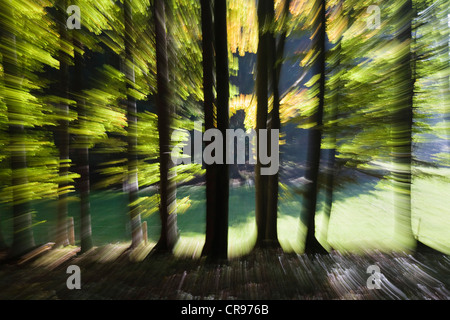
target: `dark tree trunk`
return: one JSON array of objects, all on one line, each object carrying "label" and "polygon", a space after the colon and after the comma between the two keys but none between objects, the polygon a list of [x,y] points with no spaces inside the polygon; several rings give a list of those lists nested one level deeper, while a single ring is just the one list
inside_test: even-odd
[{"label": "dark tree trunk", "polygon": [[[213,37],[212,4],[211,0],[201,0],[201,7],[202,30],[203,80],[203,85],[204,99],[203,103],[205,123],[205,131],[214,127],[214,95],[213,91],[214,83],[214,58]],[[215,208],[216,202],[216,164],[206,164],[206,232],[205,243],[202,252],[202,256],[208,256],[211,252],[215,235],[214,230],[214,226],[216,218],[216,212]]]},{"label": "dark tree trunk", "polygon": [[322,0],[320,5],[319,12],[315,26],[319,28],[315,41],[314,50],[319,51],[316,64],[320,75],[318,99],[318,107],[316,113],[313,115],[311,121],[316,124],[309,132],[305,178],[311,182],[307,188],[303,198],[303,207],[301,215],[306,220],[307,232],[304,249],[305,253],[309,254],[326,253],[326,251],[316,238],[315,233],[315,221],[317,197],[318,185],[319,168],[321,149],[322,134],[325,85],[325,47],[326,35],[325,24],[326,20],[325,7],[326,1]]},{"label": "dark tree trunk", "polygon": [[[227,10],[226,0],[216,0],[214,6],[214,38],[216,58],[215,64],[216,64],[217,118],[217,129],[221,132],[223,137],[226,137],[226,131],[229,127],[229,82],[228,59],[227,32],[227,26],[226,22]],[[226,164],[226,143],[223,143],[223,157],[222,164],[216,164],[216,194],[215,199],[216,205],[213,231],[214,238],[209,256],[214,260],[221,259],[219,260],[227,259],[228,254],[228,229],[229,173],[229,165]]]},{"label": "dark tree trunk", "polygon": [[133,88],[135,80],[134,63],[132,49],[134,45],[133,37],[133,22],[131,0],[124,1],[125,45],[125,54],[124,73],[126,78],[127,100],[126,98],[127,110],[127,154],[128,158],[127,169],[127,184],[129,199],[129,213],[132,241],[131,248],[135,248],[142,242],[143,238],[139,205],[135,205],[138,198],[139,185],[138,184],[137,151],[137,112],[136,99],[129,93]]},{"label": "dark tree trunk", "polygon": [[[331,100],[331,104],[328,109],[330,110],[327,115],[328,118],[331,123],[328,127],[328,138],[332,147],[328,152],[326,163],[324,187],[325,191],[324,210],[329,222],[331,217],[334,195],[334,187],[336,176],[336,140],[338,125],[336,121],[340,103],[340,96],[342,89],[342,84],[340,78],[335,80],[335,84],[331,89],[332,98]],[[335,75],[340,73],[342,69],[341,62],[341,50],[342,32],[338,42],[333,50],[333,59],[335,62],[332,69]],[[339,15],[345,14],[343,10],[343,1],[339,1],[337,10]],[[328,233],[328,224],[327,226],[327,235]]]},{"label": "dark tree trunk", "polygon": [[[256,94],[257,100],[256,123],[256,132],[258,144],[260,140],[260,133],[261,129],[267,129],[268,109],[268,81],[269,77],[268,68],[268,51],[270,44],[270,35],[264,27],[269,23],[269,14],[272,3],[268,0],[259,0],[257,9],[259,29],[258,35],[259,43],[258,41],[256,68],[257,73],[256,80]],[[261,174],[262,163],[258,151],[255,169],[255,213],[257,233],[257,237],[255,246],[259,247],[264,245],[267,220],[267,191],[268,177]]]},{"label": "dark tree trunk", "polygon": [[[89,163],[89,147],[84,147],[79,149],[78,148],[79,164],[79,169],[80,179],[79,183],[80,203],[80,227],[81,253],[87,252],[93,247],[92,232],[91,222],[90,203],[90,198],[89,200],[90,192]],[[81,139],[86,140],[83,136]]]},{"label": "dark tree trunk", "polygon": [[156,42],[157,89],[157,100],[156,98],[158,116],[160,172],[160,204],[161,234],[155,250],[160,251],[172,251],[178,239],[177,217],[176,206],[176,185],[170,171],[174,165],[171,159],[170,154],[171,119],[174,112],[169,100],[169,79],[168,68],[167,41],[165,17],[165,4],[163,0],[155,0],[154,5],[154,11]]},{"label": "dark tree trunk", "polygon": [[[56,247],[69,245],[67,222],[68,216],[68,210],[67,189],[69,186],[68,176],[70,164],[69,149],[69,122],[67,119],[69,115],[69,106],[64,102],[59,103],[59,115],[61,119],[58,122],[58,126],[56,130],[56,134],[55,141],[59,151],[59,176],[58,191],[57,220],[55,246]],[[66,27],[66,22],[67,16],[66,11],[66,1],[62,0],[58,2],[57,13],[57,20],[59,24],[60,45],[59,58],[60,67],[59,72],[59,96],[64,99],[68,99],[69,85],[69,68],[68,63],[70,59],[69,55],[65,52],[64,48],[69,40],[69,36]]]},{"label": "dark tree trunk", "polygon": [[[90,185],[89,162],[89,138],[82,133],[78,138],[76,149],[77,159],[77,170],[80,176],[78,183],[78,190],[80,198],[80,227],[81,253],[87,252],[93,247],[91,221],[90,206]],[[82,96],[84,63],[82,54],[77,50],[75,50],[74,63],[75,63],[74,67],[75,79],[73,87],[74,94],[74,100],[76,101],[78,114],[80,121],[80,126],[86,126],[85,121],[87,114],[84,98]],[[83,49],[83,45],[78,39],[77,32],[74,35],[74,47]]]},{"label": "dark tree trunk", "polygon": [[[4,99],[7,109],[8,120],[9,124],[8,128],[10,155],[12,198],[13,228],[13,240],[11,249],[8,255],[12,258],[16,258],[30,250],[35,245],[32,227],[32,220],[28,186],[27,169],[26,141],[24,125],[19,123],[23,122],[23,106],[21,102],[6,95]],[[2,60],[4,83],[5,87],[14,90],[20,90],[20,72],[17,61],[16,42],[16,38],[14,34],[8,31],[10,29],[0,21],[2,41],[3,44],[0,48],[2,56]],[[5,14],[12,15],[12,9],[8,7],[9,3],[5,3]]]},{"label": "dark tree trunk", "polygon": [[[271,76],[272,74],[273,106],[270,116],[269,136],[271,136],[270,131],[273,129],[281,130],[280,113],[280,102],[279,83],[283,58],[284,52],[284,48],[286,37],[286,31],[282,32],[277,44],[276,37],[272,32],[271,37],[271,47],[272,59],[271,63],[272,67]],[[265,229],[265,245],[272,247],[279,247],[280,245],[278,241],[277,228],[278,198],[279,173],[277,173],[268,177],[267,202],[266,231]],[[289,11],[290,0],[285,0],[284,2],[281,23],[285,24]],[[271,20],[274,16],[274,8],[271,4],[270,13]],[[271,144],[271,139],[268,139],[268,143]],[[272,150],[269,145],[268,150]]]}]

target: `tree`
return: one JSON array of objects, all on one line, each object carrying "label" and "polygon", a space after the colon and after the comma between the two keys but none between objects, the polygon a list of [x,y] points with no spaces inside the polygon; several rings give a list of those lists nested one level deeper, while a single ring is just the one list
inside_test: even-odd
[{"label": "tree", "polygon": [[[285,23],[288,16],[290,1],[284,1],[280,21],[282,33],[277,39],[276,34],[276,27],[274,2],[268,1],[260,1],[258,4],[258,40],[256,89],[257,103],[256,119],[257,139],[259,143],[261,129],[267,129],[271,138],[272,135],[271,130],[280,130],[281,125],[280,116],[280,104],[279,81],[283,59],[284,47],[287,31]],[[256,247],[264,246],[279,247],[277,233],[278,193],[279,176],[278,172],[270,176],[265,176],[261,175],[262,164],[258,154],[255,168],[256,204],[256,211],[257,234]],[[269,114],[269,94],[273,99],[271,112]],[[267,150],[271,150],[271,139],[267,140]]]},{"label": "tree", "polygon": [[308,254],[326,253],[326,251],[316,238],[315,233],[315,219],[317,203],[318,182],[320,157],[321,153],[322,131],[325,94],[325,62],[326,28],[326,2],[322,0],[316,2],[317,13],[314,25],[314,31],[317,32],[314,42],[314,50],[317,55],[317,59],[316,64],[319,77],[317,103],[317,108],[310,120],[313,125],[309,132],[305,178],[310,182],[303,197],[303,207],[301,215],[306,221],[307,233],[303,251]]},{"label": "tree", "polygon": [[398,93],[399,98],[398,103],[393,107],[391,136],[394,167],[392,171],[392,181],[395,186],[394,192],[396,209],[396,233],[410,239],[413,237],[411,226],[411,181],[412,137],[414,82],[412,68],[413,58],[410,43],[412,39],[412,0],[406,0],[401,8],[398,12],[399,16],[406,17],[402,31],[399,36],[399,40],[407,46],[406,54],[401,57],[395,74],[398,78],[399,84],[406,89]]},{"label": "tree", "polygon": [[124,22],[125,28],[124,33],[125,55],[125,61],[123,67],[126,80],[126,94],[127,128],[127,184],[129,199],[129,214],[132,238],[131,248],[135,248],[142,242],[143,238],[141,223],[141,218],[138,204],[137,203],[139,198],[138,194],[139,188],[138,179],[137,156],[137,111],[136,100],[131,91],[134,89],[135,78],[134,61],[132,49],[134,45],[134,39],[133,35],[134,29],[133,23],[132,8],[130,0],[124,0]]},{"label": "tree", "polygon": [[[91,57],[103,57],[107,61],[111,54],[102,42],[104,36],[103,31],[107,29],[114,29],[118,16],[111,15],[112,9],[115,4],[110,1],[100,1],[93,2],[80,0],[75,3],[83,13],[88,13],[81,24],[81,29],[74,29],[67,31],[72,43],[73,53],[69,69],[70,78],[69,97],[75,102],[71,111],[78,116],[70,123],[69,132],[71,136],[70,149],[74,164],[74,170],[79,176],[75,185],[80,201],[80,245],[82,253],[89,251],[93,246],[90,204],[91,180],[91,149],[107,141],[107,131],[117,133],[126,123],[120,105],[119,100],[123,100],[121,95],[123,83],[114,79],[121,79],[120,72],[113,69],[111,65],[105,64],[100,68]],[[95,16],[95,19],[90,19],[89,16]],[[96,151],[102,150],[99,147]]]},{"label": "tree", "polygon": [[[203,72],[205,129],[211,129],[215,128],[221,132],[222,137],[226,137],[226,131],[229,127],[229,82],[228,59],[227,28],[227,6],[225,0],[216,0],[212,6],[213,14],[211,14],[211,1],[202,1],[202,26],[203,40],[202,44],[203,50]],[[207,165],[206,170],[206,199],[207,203],[206,222],[206,237],[202,255],[207,257],[210,261],[225,260],[228,255],[228,211],[229,189],[229,167],[226,163],[226,143],[222,143],[222,158],[219,162]],[[215,112],[216,116],[214,117],[213,95],[214,77],[213,65],[214,67],[213,52],[215,52],[216,104]]]},{"label": "tree", "polygon": [[[273,4],[271,7],[271,1],[265,0],[258,2],[258,6],[257,10],[258,16],[258,43],[256,67],[257,76],[255,85],[256,89],[257,106],[256,115],[256,129],[257,141],[260,141],[260,131],[267,128],[268,108],[269,59],[268,52],[271,48],[269,29],[271,25],[273,16]],[[255,212],[257,231],[256,247],[263,245],[264,237],[266,230],[267,220],[267,191],[268,177],[261,175],[262,164],[258,152],[255,168]]]},{"label": "tree", "polygon": [[158,119],[159,143],[159,155],[160,177],[159,187],[160,201],[159,207],[161,222],[161,236],[155,248],[160,251],[172,251],[178,238],[177,218],[176,207],[176,187],[173,175],[172,169],[174,165],[170,156],[171,119],[173,115],[173,107],[170,103],[167,45],[166,25],[165,18],[165,5],[163,0],[155,0],[154,6],[155,33],[157,81],[157,94],[156,99]]},{"label": "tree", "polygon": [[67,6],[65,0],[59,0],[56,6],[56,21],[58,21],[58,32],[60,36],[60,48],[58,56],[59,64],[59,79],[58,94],[60,98],[58,105],[58,114],[59,118],[58,122],[58,126],[55,131],[55,143],[59,152],[59,173],[58,194],[57,219],[55,243],[55,247],[61,246],[65,246],[69,244],[68,233],[68,204],[67,197],[71,187],[69,184],[69,168],[71,162],[69,152],[69,107],[68,103],[69,93],[69,67],[70,57],[68,53],[71,42],[66,27],[67,16],[66,11]]},{"label": "tree", "polygon": [[[217,94],[216,103],[216,113],[217,129],[221,132],[222,137],[226,137],[226,131],[229,127],[229,81],[228,58],[227,31],[227,11],[226,0],[216,0],[214,4],[214,41],[216,57],[215,61],[216,69],[216,90]],[[228,248],[228,212],[229,190],[229,165],[226,164],[226,145],[224,142],[222,153],[223,158],[221,164],[216,164],[216,180],[215,215],[213,231],[215,235],[211,250],[209,257],[212,259],[226,259]]]},{"label": "tree", "polygon": [[401,241],[405,244],[415,238],[416,252],[434,251],[430,247],[420,241],[418,237],[415,237],[412,228],[412,213],[411,198],[412,170],[413,150],[412,146],[413,140],[414,108],[415,84],[417,76],[415,69],[416,59],[416,53],[413,48],[414,35],[413,32],[413,20],[416,16],[412,0],[406,0],[397,13],[400,21],[401,16],[404,20],[401,31],[398,37],[400,42],[406,46],[405,54],[401,56],[398,64],[398,68],[393,70],[398,78],[398,83],[403,90],[399,90],[397,102],[394,106],[392,114],[392,128],[390,137],[391,141],[393,159],[392,182],[394,186],[396,229],[396,233],[401,237]]},{"label": "tree", "polygon": [[329,94],[325,96],[324,115],[324,122],[322,148],[326,150],[326,165],[323,171],[323,179],[319,177],[319,182],[322,188],[325,192],[324,207],[325,214],[330,222],[333,202],[333,195],[335,184],[337,167],[336,154],[336,146],[338,126],[337,122],[343,86],[342,76],[344,71],[341,61],[342,49],[342,36],[345,31],[348,20],[346,12],[344,10],[344,5],[343,0],[338,0],[333,3],[329,2],[332,19],[328,19],[327,32],[327,36],[329,40],[334,46],[329,52],[328,60],[329,60],[330,69],[327,73],[327,81],[325,90]]},{"label": "tree", "polygon": [[[88,135],[84,134],[80,134],[75,147],[76,153],[78,156],[75,162],[77,167],[77,171],[80,176],[77,186],[80,198],[80,241],[81,253],[89,251],[93,246],[90,206],[90,181],[89,148],[90,143]],[[83,53],[84,47],[77,32],[73,35],[74,57],[74,70],[75,76],[73,88],[73,98],[76,102],[77,106],[78,116],[82,123],[81,126],[86,126],[88,113],[86,109],[85,97],[82,93],[83,86],[84,64]]]},{"label": "tree", "polygon": [[[279,131],[281,128],[280,111],[280,103],[281,97],[279,88],[281,71],[284,57],[284,50],[287,32],[286,20],[288,19],[289,12],[290,0],[284,0],[280,20],[281,30],[281,34],[277,39],[274,31],[272,30],[270,42],[272,56],[271,63],[271,77],[273,101],[272,109],[270,113],[269,128],[269,136],[272,136],[270,132],[274,129]],[[279,245],[277,234],[277,222],[279,186],[279,173],[277,170],[277,173],[268,177],[267,200],[267,208],[266,227],[264,240],[266,245],[278,247]],[[271,139],[268,139],[268,143],[271,144]],[[272,150],[270,146],[269,146],[268,150]],[[275,14],[271,13],[271,17]],[[274,10],[272,6],[271,11]]]},{"label": "tree", "polygon": [[[203,105],[205,124],[205,130],[215,128],[214,123],[214,45],[213,41],[214,37],[212,14],[212,4],[211,0],[201,0],[201,7],[202,41],[202,46],[203,86],[203,90],[204,96],[203,101]],[[208,256],[212,251],[212,246],[215,237],[214,228],[216,217],[215,207],[217,194],[216,187],[216,164],[205,164],[206,170],[206,228],[205,243],[202,252],[202,256]]]}]

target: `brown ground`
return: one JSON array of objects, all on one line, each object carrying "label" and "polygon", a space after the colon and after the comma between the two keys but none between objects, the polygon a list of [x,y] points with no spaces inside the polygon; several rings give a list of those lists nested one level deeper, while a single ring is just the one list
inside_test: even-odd
[{"label": "brown ground", "polygon": [[[148,247],[129,255],[124,245],[113,244],[93,249],[84,255],[76,255],[76,248],[72,247],[47,251],[39,256],[19,265],[15,262],[0,263],[0,299],[60,299],[64,300],[79,299],[112,299],[116,300],[133,299],[278,299],[286,300],[297,299],[401,299],[450,299],[450,256],[442,254],[416,255],[373,252],[362,255],[342,255],[338,253],[312,257],[304,255],[288,254],[275,250],[257,250],[244,257],[237,258],[221,264],[211,264],[199,259],[177,259],[170,255],[150,255],[143,259],[148,252]],[[79,265],[81,272],[81,290],[69,290],[66,285],[66,280],[71,275],[66,273],[67,267],[72,264]],[[367,280],[370,274],[366,273],[368,266],[375,264],[379,266],[381,273],[380,284],[381,288],[370,290],[367,286]]]}]

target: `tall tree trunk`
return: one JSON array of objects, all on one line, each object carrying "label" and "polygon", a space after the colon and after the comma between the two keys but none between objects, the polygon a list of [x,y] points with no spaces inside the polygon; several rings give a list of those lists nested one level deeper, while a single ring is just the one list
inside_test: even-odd
[{"label": "tall tree trunk", "polygon": [[399,67],[396,73],[399,77],[399,87],[407,89],[398,93],[399,99],[399,103],[395,105],[393,110],[391,138],[393,147],[392,152],[394,167],[392,174],[393,182],[395,186],[394,191],[395,217],[396,217],[395,231],[401,238],[403,246],[414,237],[411,226],[411,186],[412,134],[413,112],[414,81],[412,78],[412,70],[413,56],[411,51],[412,29],[411,25],[412,13],[412,4],[411,0],[407,0],[398,13],[400,16],[408,15],[408,21],[406,26],[399,26],[405,29],[399,34],[399,40],[407,43],[408,51],[400,62]]},{"label": "tall tree trunk", "polygon": [[[13,230],[13,241],[9,256],[14,259],[27,252],[35,245],[32,227],[32,220],[28,186],[27,167],[26,141],[25,130],[23,123],[23,111],[24,105],[18,100],[11,97],[10,94],[5,94],[4,99],[7,108],[10,157],[12,196]],[[1,28],[2,44],[0,47],[2,59],[4,82],[4,86],[10,90],[15,90],[20,91],[20,85],[21,81],[17,58],[16,43],[16,37],[7,25],[5,20],[1,19],[0,24]],[[8,16],[12,16],[12,4],[6,0],[2,7],[4,13]]]},{"label": "tall tree trunk", "polygon": [[[258,42],[256,68],[257,72],[256,81],[256,95],[257,99],[256,122],[256,132],[258,144],[260,140],[260,130],[267,129],[268,109],[268,81],[269,77],[268,68],[268,49],[270,45],[270,34],[267,29],[269,22],[270,24],[269,15],[271,6],[271,0],[260,0],[258,3],[257,13],[258,17]],[[255,169],[255,212],[257,235],[255,247],[259,247],[264,245],[267,220],[267,191],[268,177],[261,174],[262,163],[258,151]]]},{"label": "tall tree trunk", "polygon": [[[277,44],[276,37],[272,32],[271,37],[271,51],[273,56],[271,61],[272,69],[271,76],[272,74],[273,98],[273,105],[270,117],[269,136],[271,136],[270,131],[274,129],[281,130],[280,115],[280,102],[279,83],[283,58],[286,35],[286,31],[282,32]],[[266,231],[265,229],[265,245],[273,247],[279,247],[280,245],[278,241],[277,230],[278,197],[279,173],[277,173],[268,177],[267,199]],[[290,0],[285,0],[283,6],[283,10],[281,18],[281,23],[284,25],[289,13]],[[271,11],[270,16],[273,21],[274,13],[274,9],[272,4],[270,10]],[[271,139],[268,139],[268,143],[271,144]],[[268,151],[273,149],[269,146]]]},{"label": "tall tree trunk", "polygon": [[308,254],[326,253],[326,251],[316,238],[315,233],[315,221],[318,185],[319,167],[321,151],[322,132],[325,89],[325,59],[326,23],[326,4],[325,0],[321,0],[318,16],[315,25],[318,29],[315,41],[314,50],[319,52],[316,64],[320,75],[319,85],[318,102],[317,110],[310,120],[315,124],[309,133],[305,178],[311,182],[307,188],[303,198],[303,206],[301,215],[306,220],[307,232],[304,249],[304,252]]},{"label": "tall tree trunk", "polygon": [[[89,148],[86,146],[78,149],[79,163],[79,169],[80,179],[79,183],[80,205],[80,239],[81,253],[87,252],[93,247],[92,232],[91,222],[90,203],[90,189],[89,166]],[[83,144],[87,144],[87,137],[81,137]]]},{"label": "tall tree trunk", "polygon": [[1,251],[5,251],[9,248],[4,239],[2,227],[2,214],[0,211],[0,253]]},{"label": "tall tree trunk", "polygon": [[[394,169],[392,173],[392,177],[394,185],[394,198],[396,222],[395,227],[395,231],[400,238],[401,244],[408,246],[408,243],[413,239],[412,222],[411,216],[412,210],[411,206],[412,162],[412,144],[414,87],[416,78],[415,69],[415,64],[416,58],[412,46],[414,39],[412,28],[412,21],[415,16],[412,0],[406,0],[398,14],[402,17],[408,17],[406,26],[402,26],[402,31],[399,35],[399,40],[407,45],[408,51],[401,60],[399,66],[400,69],[396,72],[399,76],[399,87],[403,89],[398,93],[398,103],[393,111],[392,136],[393,149],[392,152],[394,164]],[[420,233],[415,238],[416,252],[435,251],[420,241]]]},{"label": "tall tree trunk", "polygon": [[[328,219],[327,228],[327,235],[328,233],[328,227],[331,217],[334,195],[334,187],[336,176],[336,150],[337,122],[336,123],[340,102],[340,96],[342,88],[342,84],[340,78],[341,77],[340,73],[342,69],[341,62],[341,45],[343,30],[340,35],[338,42],[333,50],[334,54],[331,60],[335,61],[332,69],[335,75],[338,74],[338,79],[335,80],[335,84],[331,89],[332,96],[327,116],[331,124],[328,125],[328,135],[329,143],[332,147],[328,152],[326,163],[324,190],[325,188],[324,213]],[[342,17],[345,14],[343,10],[343,0],[338,3],[337,12],[338,10],[338,15]]]},{"label": "tall tree trunk", "polygon": [[[69,244],[67,223],[68,215],[68,202],[67,198],[69,185],[68,178],[68,174],[70,165],[69,148],[69,123],[68,119],[69,113],[69,107],[67,103],[63,101],[59,105],[59,118],[58,125],[56,132],[55,142],[59,152],[59,173],[56,232],[55,247],[64,246]],[[60,47],[59,54],[59,96],[64,99],[68,99],[69,83],[69,68],[68,63],[70,58],[66,51],[66,47],[69,40],[69,36],[66,27],[66,23],[67,15],[65,11],[67,6],[65,0],[60,0],[57,6],[57,20],[59,23]]]},{"label": "tall tree trunk", "polygon": [[126,79],[127,99],[126,98],[127,108],[127,154],[128,158],[127,169],[127,183],[129,199],[129,213],[132,241],[131,248],[135,248],[142,242],[143,238],[139,205],[137,205],[139,187],[138,183],[137,152],[137,109],[136,100],[130,92],[133,89],[135,81],[134,62],[132,51],[134,45],[133,36],[133,22],[131,0],[124,0],[125,48],[125,56],[124,71]]},{"label": "tall tree trunk", "polygon": [[[77,156],[77,170],[80,176],[78,183],[78,190],[80,198],[80,227],[81,253],[87,252],[93,247],[91,223],[90,202],[89,198],[90,194],[89,154],[89,139],[87,135],[81,134],[78,139],[76,150]],[[83,84],[83,77],[84,63],[82,54],[78,51],[83,49],[83,45],[79,39],[78,32],[74,32],[74,37],[73,41],[74,47],[80,50],[75,50],[74,63],[75,63],[74,70],[75,76],[73,88],[74,94],[75,92],[74,99],[77,104],[77,109],[80,121],[80,126],[86,126],[86,121],[87,113],[85,101],[82,95]]]},{"label": "tall tree trunk", "polygon": [[[214,127],[214,95],[213,91],[214,83],[214,43],[212,12],[212,4],[211,0],[201,0],[201,7],[202,30],[203,80],[203,85],[204,99],[203,103],[205,123],[205,131]],[[202,252],[202,256],[208,256],[211,252],[215,235],[214,230],[214,226],[216,218],[216,212],[215,208],[216,202],[216,171],[217,169],[215,164],[206,164],[206,232],[205,243]]]},{"label": "tall tree trunk", "polygon": [[[226,131],[229,127],[229,81],[228,58],[227,31],[227,25],[226,21],[227,13],[227,7],[226,0],[216,0],[214,7],[214,38],[216,58],[216,85],[217,99],[216,103],[217,109],[217,128],[222,133],[222,137],[226,137]],[[226,143],[223,143],[223,154],[222,164],[216,164],[216,194],[215,198],[216,202],[216,215],[214,223],[214,239],[209,257],[213,259],[227,259],[228,253],[228,224],[229,192],[229,165],[226,164]]]},{"label": "tall tree trunk", "polygon": [[169,100],[169,82],[166,29],[165,16],[165,4],[163,0],[155,0],[154,5],[154,11],[156,42],[157,89],[157,100],[156,98],[158,116],[160,172],[160,204],[161,234],[157,245],[155,249],[159,251],[172,251],[178,239],[177,217],[176,206],[176,185],[174,180],[170,171],[174,165],[171,159],[170,154],[171,119],[174,112]]}]

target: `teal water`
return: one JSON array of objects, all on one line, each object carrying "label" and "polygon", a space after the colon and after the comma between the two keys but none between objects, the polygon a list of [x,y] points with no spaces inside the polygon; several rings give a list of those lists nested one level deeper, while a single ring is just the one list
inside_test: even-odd
[{"label": "teal water", "polygon": [[[94,245],[101,245],[118,242],[129,241],[131,236],[128,224],[127,206],[128,200],[128,195],[120,191],[92,191],[90,198],[92,233]],[[177,200],[189,196],[190,206],[185,212],[178,214],[177,219],[181,234],[187,236],[204,235],[206,226],[205,191],[205,186],[184,186],[177,189]],[[33,203],[33,229],[35,240],[37,244],[53,241],[54,232],[56,224],[57,200],[42,200]],[[230,226],[237,226],[248,223],[249,220],[254,219],[254,188],[246,187],[230,188],[230,202],[229,222]],[[5,241],[10,245],[12,241],[12,214],[10,208],[2,205],[0,215],[1,227]],[[160,234],[160,220],[158,211],[147,217],[143,216],[141,221],[147,221],[149,241],[157,241]],[[80,225],[80,205],[75,193],[70,198],[68,208],[70,217],[74,217],[76,243],[79,243]],[[151,196],[153,191],[141,191],[140,196]]]}]

